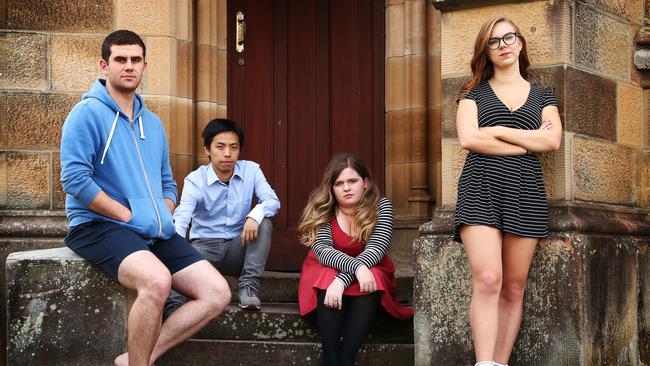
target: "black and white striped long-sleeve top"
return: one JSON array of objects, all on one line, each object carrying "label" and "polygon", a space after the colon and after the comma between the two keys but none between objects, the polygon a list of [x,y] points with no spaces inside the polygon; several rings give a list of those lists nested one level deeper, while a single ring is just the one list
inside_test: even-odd
[{"label": "black and white striped long-sleeve top", "polygon": [[393,230],[393,210],[390,201],[384,197],[380,197],[378,204],[378,220],[368,240],[362,253],[355,257],[350,256],[334,248],[333,244],[331,226],[329,222],[319,228],[315,242],[312,246],[315,256],[322,265],[334,268],[340,271],[337,277],[344,283],[346,288],[352,284],[356,278],[355,273],[360,266],[365,265],[370,268],[376,265],[381,261],[389,247],[391,242]]}]

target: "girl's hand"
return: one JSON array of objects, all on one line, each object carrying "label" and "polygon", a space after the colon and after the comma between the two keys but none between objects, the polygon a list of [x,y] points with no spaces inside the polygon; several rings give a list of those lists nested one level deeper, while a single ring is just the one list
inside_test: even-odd
[{"label": "girl's hand", "polygon": [[364,265],[360,266],[355,273],[357,279],[359,283],[361,292],[366,292],[371,293],[376,291],[377,287],[376,282],[374,276],[368,267]]},{"label": "girl's hand", "polygon": [[324,301],[324,305],[328,308],[342,310],[342,296],[345,288],[343,282],[335,278],[332,282],[327,288]]},{"label": "girl's hand", "polygon": [[545,120],[547,121],[543,121],[539,129],[540,130],[549,131],[553,128],[553,124],[551,120]]}]

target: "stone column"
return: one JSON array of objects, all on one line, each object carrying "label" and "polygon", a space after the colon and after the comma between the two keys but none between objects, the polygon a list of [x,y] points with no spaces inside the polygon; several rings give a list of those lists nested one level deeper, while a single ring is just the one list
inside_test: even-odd
[{"label": "stone column", "polygon": [[386,152],[386,195],[391,199],[395,212],[395,229],[390,254],[399,263],[397,267],[411,272],[411,243],[417,236],[417,227],[430,217],[432,199],[429,175],[427,134],[430,123],[428,114],[427,83],[429,71],[427,43],[427,3],[423,0],[386,0],[386,62],[385,66]]},{"label": "stone column", "polygon": [[525,313],[521,331],[510,364],[541,365],[639,365],[649,361],[647,306],[646,253],[650,238],[648,187],[648,157],[646,97],[632,62],[634,34],[645,20],[644,1],[529,1],[509,2],[448,0],[432,2],[440,12],[442,100],[442,180],[441,199],[433,220],[420,228],[421,237],[413,243],[416,264],[415,295],[416,365],[470,365],[474,360],[468,318],[471,283],[463,247],[452,241],[453,219],[458,177],[464,163],[465,152],[459,147],[455,130],[455,98],[460,86],[470,75],[469,62],[475,37],[481,24],[493,15],[505,15],[517,23],[528,43],[534,82],[555,88],[565,133],[559,151],[541,155],[545,184],[550,204],[550,236],[540,242],[531,268],[525,301]]},{"label": "stone column", "polygon": [[205,153],[201,133],[206,124],[214,118],[227,118],[227,0],[198,0],[197,5],[197,64],[196,93],[196,98],[195,102],[197,115],[196,130],[194,134],[195,144],[195,153],[197,164],[207,164],[209,160]]}]

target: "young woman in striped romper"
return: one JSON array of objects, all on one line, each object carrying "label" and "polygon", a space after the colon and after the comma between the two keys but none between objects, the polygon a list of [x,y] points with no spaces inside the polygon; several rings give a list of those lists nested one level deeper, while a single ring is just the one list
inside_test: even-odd
[{"label": "young woman in striped romper", "polygon": [[462,88],[457,108],[456,125],[460,146],[469,151],[459,182],[458,198],[454,220],[456,241],[463,242],[471,269],[473,289],[469,315],[477,365],[507,365],[519,330],[523,312],[523,296],[530,265],[538,240],[548,234],[548,209],[538,153],[558,150],[561,141],[562,131],[556,100],[552,90],[528,82],[529,61],[526,49],[526,42],[516,25],[505,17],[496,17],[483,24],[476,39],[471,65],[473,76]]},{"label": "young woman in striped romper", "polygon": [[349,154],[339,154],[332,159],[327,167],[320,185],[311,194],[300,221],[298,228],[301,233],[301,242],[312,247],[303,263],[299,285],[299,301],[301,316],[316,309],[320,335],[322,339],[324,366],[344,365],[353,365],[357,351],[366,337],[379,305],[396,318],[405,319],[413,316],[413,310],[399,303],[394,294],[396,284],[393,262],[386,253],[391,241],[393,228],[393,213],[390,201],[382,197],[366,165],[356,156]]}]

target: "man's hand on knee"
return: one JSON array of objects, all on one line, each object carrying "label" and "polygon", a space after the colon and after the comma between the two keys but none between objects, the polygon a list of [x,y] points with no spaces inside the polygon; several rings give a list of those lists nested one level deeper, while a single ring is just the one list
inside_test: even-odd
[{"label": "man's hand on knee", "polygon": [[247,245],[253,241],[257,239],[259,227],[259,223],[257,223],[253,218],[247,217],[241,236],[241,241],[240,241],[242,245]]}]

